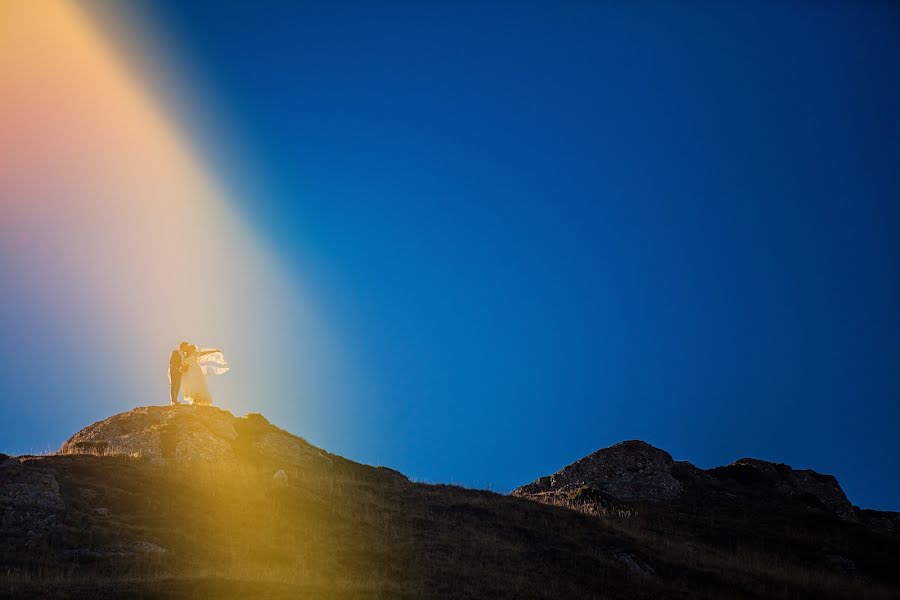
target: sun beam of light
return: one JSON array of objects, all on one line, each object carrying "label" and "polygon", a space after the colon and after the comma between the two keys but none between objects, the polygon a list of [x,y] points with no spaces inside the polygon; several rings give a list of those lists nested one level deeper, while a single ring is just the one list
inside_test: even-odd
[{"label": "sun beam of light", "polygon": [[[0,7],[0,276],[6,293],[19,299],[20,314],[7,315],[11,346],[26,348],[36,339],[82,349],[84,365],[102,389],[81,392],[96,414],[167,401],[165,373],[168,350],[183,339],[221,347],[235,369],[211,384],[217,403],[237,413],[264,412],[274,421],[289,416],[312,419],[315,409],[308,406],[319,393],[316,373],[338,364],[336,344],[296,277],[274,261],[231,207],[231,199],[146,87],[106,42],[76,3],[65,0],[5,2]],[[37,394],[28,402],[46,402]]]}]

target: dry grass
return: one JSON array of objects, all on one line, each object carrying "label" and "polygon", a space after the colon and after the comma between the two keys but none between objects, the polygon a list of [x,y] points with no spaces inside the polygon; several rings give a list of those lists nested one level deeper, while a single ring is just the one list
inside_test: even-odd
[{"label": "dry grass", "polygon": [[[27,540],[4,531],[0,592],[12,597],[122,596],[404,598],[439,597],[468,598],[517,598],[890,597],[893,590],[806,566],[774,552],[762,552],[750,545],[716,545],[694,534],[694,524],[682,526],[647,511],[599,515],[581,507],[552,506],[458,486],[414,484],[389,471],[365,467],[336,458],[330,466],[285,468],[289,478],[284,486],[273,479],[274,466],[252,462],[155,466],[131,456],[114,455],[47,456],[28,463],[27,468],[56,474],[67,508],[58,528],[44,536]],[[615,557],[623,551],[654,567],[653,576],[632,575]],[[134,552],[135,541],[154,543],[167,550],[161,554]],[[98,516],[96,507],[108,508],[108,516]],[[122,556],[102,556],[116,550],[129,552]]]}]

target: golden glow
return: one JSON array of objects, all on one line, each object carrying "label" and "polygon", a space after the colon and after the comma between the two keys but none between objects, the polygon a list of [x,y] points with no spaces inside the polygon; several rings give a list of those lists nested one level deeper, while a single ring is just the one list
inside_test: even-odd
[{"label": "golden glow", "polygon": [[277,399],[288,386],[282,364],[260,356],[292,351],[297,361],[290,386],[301,380],[306,387],[291,394],[309,399],[314,374],[304,377],[303,357],[330,353],[328,337],[308,301],[230,208],[232,203],[179,130],[120,57],[113,52],[75,2],[67,0],[7,1],[0,4],[0,246],[12,284],[25,289],[69,330],[65,333],[109,365],[109,394],[135,394],[120,401],[122,410],[166,396],[165,367],[169,349],[182,339],[223,348],[236,369],[213,384],[231,390],[215,398],[235,412],[264,411],[278,419]]}]

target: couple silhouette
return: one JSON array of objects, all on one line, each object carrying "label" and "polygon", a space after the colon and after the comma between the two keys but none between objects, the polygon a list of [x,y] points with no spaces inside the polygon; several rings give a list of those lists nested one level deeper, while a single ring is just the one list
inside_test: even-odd
[{"label": "couple silhouette", "polygon": [[209,374],[221,374],[229,370],[229,366],[220,350],[207,348],[200,349],[195,345],[187,342],[183,342],[171,352],[169,365],[170,399],[172,405],[179,404],[178,397],[180,390],[184,399],[188,404],[211,405],[212,399],[208,389],[206,377]]}]

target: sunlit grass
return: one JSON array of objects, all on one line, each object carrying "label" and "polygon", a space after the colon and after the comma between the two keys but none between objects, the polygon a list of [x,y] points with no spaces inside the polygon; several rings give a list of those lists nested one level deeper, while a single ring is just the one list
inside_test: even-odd
[{"label": "sunlit grass", "polygon": [[[35,458],[30,468],[55,473],[66,502],[65,516],[51,537],[21,554],[1,557],[0,594],[41,597],[64,596],[72,590],[95,597],[114,596],[137,590],[154,597],[170,594],[198,597],[453,597],[486,598],[566,597],[661,598],[770,597],[889,598],[892,590],[809,566],[790,558],[790,548],[759,548],[750,543],[712,544],[696,537],[692,529],[644,510],[602,515],[574,506],[555,506],[452,485],[429,485],[410,482],[390,471],[363,466],[336,457],[294,467],[254,461],[232,461],[158,464],[124,455],[63,455]],[[624,551],[654,566],[654,576],[625,573],[614,556]],[[124,551],[128,554],[95,557],[66,554],[76,548],[98,553]],[[161,553],[135,551],[132,545],[139,540],[166,549]],[[272,477],[278,468],[288,473],[286,483]],[[108,516],[98,517],[95,508],[108,508]]]}]

